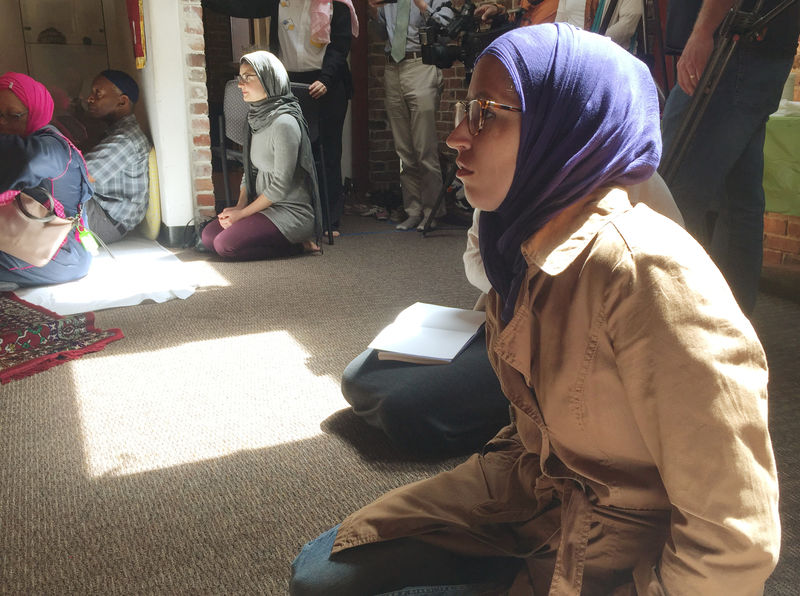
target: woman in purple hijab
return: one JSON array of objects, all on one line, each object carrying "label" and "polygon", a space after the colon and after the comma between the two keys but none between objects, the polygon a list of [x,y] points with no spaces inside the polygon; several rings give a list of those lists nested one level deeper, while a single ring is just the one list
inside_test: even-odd
[{"label": "woman in purple hijab", "polygon": [[525,27],[500,37],[478,58],[466,101],[458,105],[448,144],[458,151],[458,172],[470,204],[482,210],[479,231],[482,258],[493,288],[488,297],[486,333],[489,358],[510,404],[511,422],[478,453],[449,472],[389,492],[305,546],[293,563],[291,594],[510,594],[514,595],[759,594],[776,563],[780,540],[776,472],[766,420],[767,372],[764,351],[721,276],[701,247],[679,226],[641,203],[632,207],[624,187],[648,179],[659,162],[660,146],[656,92],[645,66],[609,40],[562,24]]}]

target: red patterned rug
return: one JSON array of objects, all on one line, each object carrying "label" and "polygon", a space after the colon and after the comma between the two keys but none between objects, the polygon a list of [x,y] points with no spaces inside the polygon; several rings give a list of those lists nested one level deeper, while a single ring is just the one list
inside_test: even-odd
[{"label": "red patterned rug", "polygon": [[8,292],[0,293],[0,384],[32,375],[91,352],[102,350],[108,343],[122,338],[123,334],[119,329],[99,330],[94,327],[94,314],[90,312],[62,317],[41,307],[29,303]]}]

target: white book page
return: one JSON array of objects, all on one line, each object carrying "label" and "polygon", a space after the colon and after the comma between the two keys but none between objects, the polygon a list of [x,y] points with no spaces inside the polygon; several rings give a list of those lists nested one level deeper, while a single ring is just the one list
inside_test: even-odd
[{"label": "white book page", "polygon": [[373,349],[448,361],[452,360],[476,334],[485,320],[485,313],[481,312],[426,304],[416,303],[402,312],[393,323],[383,329],[368,346]]},{"label": "white book page", "polygon": [[403,324],[412,327],[429,327],[454,331],[475,333],[485,321],[485,312],[449,307],[417,302],[402,311],[396,318],[393,324]]}]

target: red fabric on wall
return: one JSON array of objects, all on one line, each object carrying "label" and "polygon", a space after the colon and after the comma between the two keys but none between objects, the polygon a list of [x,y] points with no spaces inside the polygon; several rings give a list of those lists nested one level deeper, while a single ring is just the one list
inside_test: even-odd
[{"label": "red fabric on wall", "polygon": [[146,63],[146,54],[144,30],[143,9],[143,0],[126,0],[126,5],[129,24],[131,30],[135,60],[137,69],[143,69]]}]

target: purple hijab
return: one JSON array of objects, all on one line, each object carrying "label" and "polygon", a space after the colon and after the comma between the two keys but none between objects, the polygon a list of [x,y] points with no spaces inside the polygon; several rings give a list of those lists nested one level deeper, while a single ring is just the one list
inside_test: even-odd
[{"label": "purple hijab", "polygon": [[480,248],[487,276],[503,302],[502,320],[511,320],[519,288],[527,268],[520,245],[560,211],[603,186],[636,184],[650,178],[660,160],[661,140],[656,90],[647,66],[607,38],[560,23],[522,27],[499,37],[481,55],[491,54],[499,59],[510,75],[523,109],[519,150],[514,177],[507,196],[495,212],[481,212],[479,227]]}]

